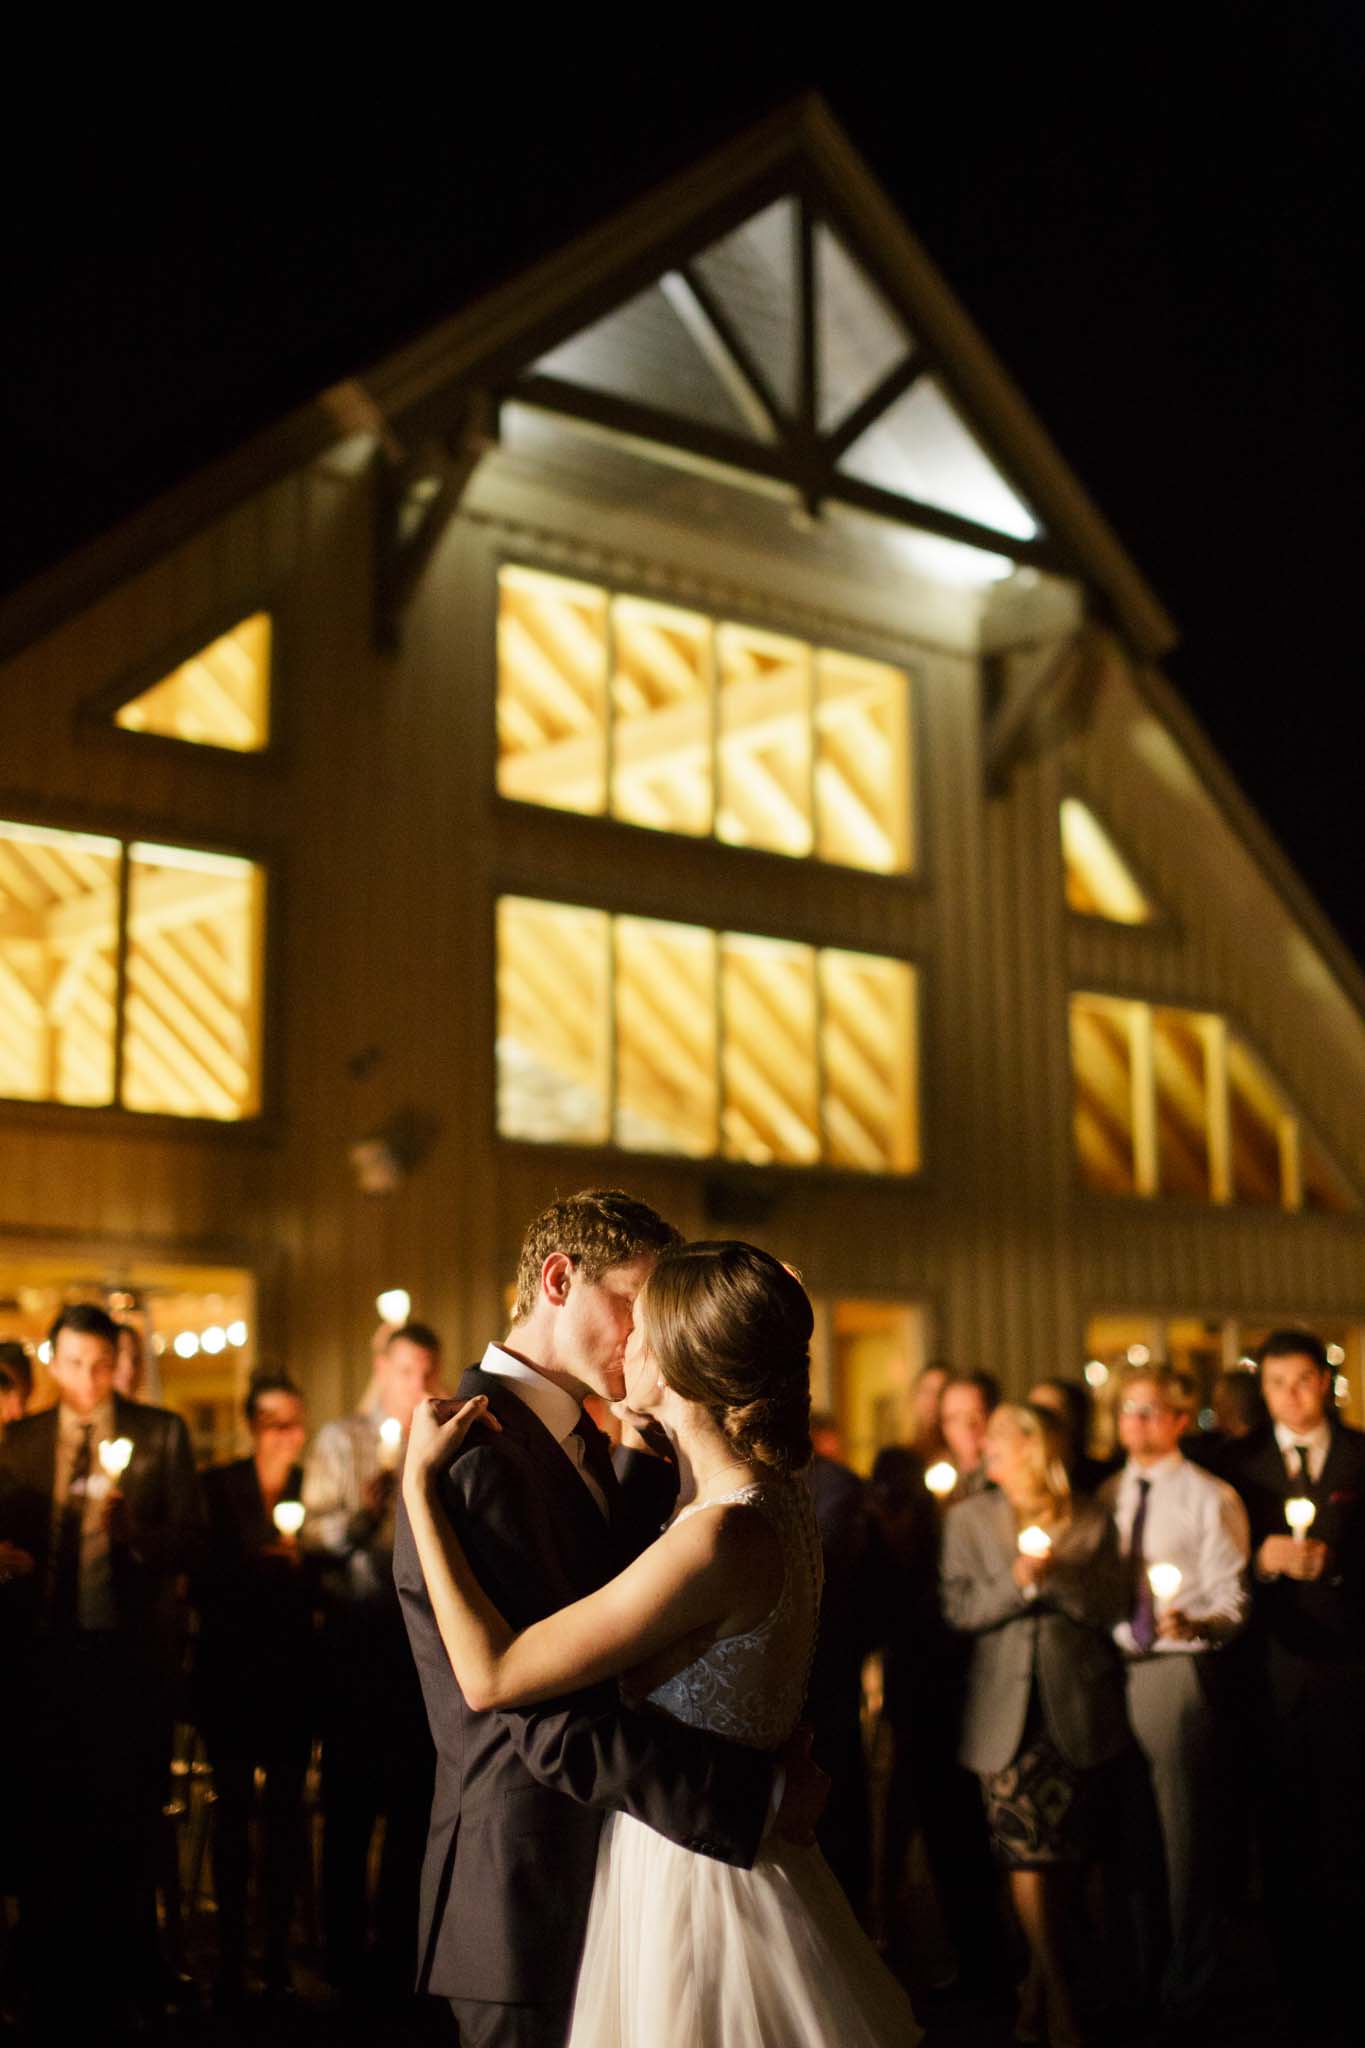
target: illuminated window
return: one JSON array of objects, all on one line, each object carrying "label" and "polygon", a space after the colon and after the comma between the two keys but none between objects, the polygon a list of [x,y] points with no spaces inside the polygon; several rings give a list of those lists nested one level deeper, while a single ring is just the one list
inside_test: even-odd
[{"label": "illuminated window", "polygon": [[261,751],[269,740],[272,626],[269,614],[261,611],[245,619],[119,708],[114,722],[125,730],[177,739],[189,743],[241,752]]},{"label": "illuminated window", "polygon": [[528,802],[585,813],[601,813],[606,807],[607,602],[605,593],[592,587],[505,566],[499,574],[498,659],[498,789],[501,794]]},{"label": "illuminated window", "polygon": [[260,1029],[263,878],[259,867],[242,858],[136,843],[129,850],[123,1101],[129,1108],[231,1120],[251,1116],[260,1109]]},{"label": "illuminated window", "polygon": [[718,1104],[715,934],[704,929],[654,920],[621,917],[614,920],[614,1010],[616,1049],[615,1141],[627,1149],[709,1156],[718,1151]]},{"label": "illuminated window", "polygon": [[509,565],[500,570],[498,645],[498,791],[513,800],[620,819],[630,824],[880,872],[906,872],[913,864],[908,676],[894,666],[774,633]]},{"label": "illuminated window", "polygon": [[541,1141],[595,1144],[608,1140],[610,1091],[608,919],[602,912],[509,896],[498,904],[497,945],[498,1005],[497,1072],[498,1129],[505,1136]]},{"label": "illuminated window", "polygon": [[1075,798],[1065,798],[1059,808],[1067,906],[1075,912],[1133,925],[1151,921],[1153,908],[1111,840],[1090,810]]},{"label": "illuminated window", "polygon": [[746,935],[724,934],[721,939],[721,1013],[723,1021],[723,1147],[726,1157],[754,1162],[815,1163],[821,1153],[815,950],[807,946]]},{"label": "illuminated window", "polygon": [[[249,860],[179,848],[149,846],[18,824],[0,824],[0,1092],[15,1098],[236,1120],[260,1112],[261,983],[260,959],[264,922],[264,873]],[[124,938],[124,1000],[119,1010],[120,931]]]},{"label": "illuminated window", "polygon": [[616,1144],[624,1149],[769,1163],[832,1164],[869,1172],[904,1173],[918,1168],[914,971],[904,962],[780,941],[509,896],[498,904],[498,1128],[502,1135],[541,1142]]},{"label": "illuminated window", "polygon": [[1358,1207],[1356,1198],[1320,1143],[1305,1127],[1276,1082],[1237,1034],[1218,1015],[1091,994],[1075,994],[1070,1001],[1074,1134],[1082,1180],[1096,1191],[1143,1195],[1168,1194],[1221,1203],[1231,1201],[1294,1210],[1346,1211]]}]

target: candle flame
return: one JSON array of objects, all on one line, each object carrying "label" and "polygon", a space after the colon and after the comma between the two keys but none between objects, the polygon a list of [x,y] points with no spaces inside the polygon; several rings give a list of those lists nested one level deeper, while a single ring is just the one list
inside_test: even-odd
[{"label": "candle flame", "polygon": [[929,1467],[925,1474],[925,1485],[938,1499],[944,1499],[951,1494],[957,1483],[958,1475],[955,1467],[948,1460],[940,1460]]},{"label": "candle flame", "polygon": [[1159,1562],[1148,1565],[1147,1576],[1152,1592],[1157,1600],[1166,1601],[1173,1599],[1178,1592],[1183,1581],[1183,1574],[1177,1565]]},{"label": "candle flame", "polygon": [[1018,1538],[1018,1548],[1021,1554],[1035,1559],[1042,1558],[1050,1554],[1052,1547],[1051,1537],[1038,1525],[1030,1525],[1020,1532]]},{"label": "candle flame", "polygon": [[284,1536],[290,1538],[297,1536],[305,1518],[305,1510],[303,1504],[296,1500],[280,1500],[273,1509],[273,1520],[276,1528]]},{"label": "candle flame", "polygon": [[1286,1520],[1296,1536],[1304,1536],[1316,1517],[1316,1507],[1314,1502],[1306,1497],[1295,1497],[1286,1501],[1285,1508]]},{"label": "candle flame", "polygon": [[131,1440],[124,1436],[113,1440],[102,1440],[98,1447],[99,1462],[104,1473],[112,1480],[118,1479],[127,1468],[132,1458],[134,1446]]}]

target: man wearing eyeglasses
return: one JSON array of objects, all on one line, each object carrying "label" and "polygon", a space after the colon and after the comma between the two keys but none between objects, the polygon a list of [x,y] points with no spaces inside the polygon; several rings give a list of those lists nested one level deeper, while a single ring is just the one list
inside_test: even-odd
[{"label": "man wearing eyeglasses", "polygon": [[[1129,1718],[1148,1765],[1161,1834],[1161,1857],[1141,1855],[1130,1838],[1127,1861],[1144,1991],[1158,1993],[1167,2020],[1184,2025],[1197,2019],[1208,2003],[1218,1960],[1218,1931],[1212,1862],[1214,1721],[1206,1684],[1209,1654],[1236,1635],[1247,1619],[1249,1535],[1246,1512],[1234,1489],[1186,1459],[1179,1448],[1195,1406],[1195,1388],[1186,1375],[1164,1364],[1127,1368],[1121,1385],[1118,1428],[1126,1465],[1100,1492],[1118,1524],[1127,1573],[1129,1610],[1114,1632],[1125,1661]],[[1158,1980],[1161,1951],[1168,1933],[1169,1945]]]},{"label": "man wearing eyeglasses", "polygon": [[[1249,1508],[1255,1558],[1252,1641],[1256,1693],[1259,1809],[1264,1885],[1286,1993],[1329,2026],[1358,2015],[1358,1989],[1352,1983],[1365,1910],[1365,1603],[1365,1435],[1340,1421],[1333,1404],[1334,1375],[1322,1339],[1310,1329],[1288,1328],[1275,1331],[1260,1349],[1259,1377],[1270,1425],[1244,1441],[1228,1470]],[[1318,1959],[1305,1975],[1303,1958]]]}]

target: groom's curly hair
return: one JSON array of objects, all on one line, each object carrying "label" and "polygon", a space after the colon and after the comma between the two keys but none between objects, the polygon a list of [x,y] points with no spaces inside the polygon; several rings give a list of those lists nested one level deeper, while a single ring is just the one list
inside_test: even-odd
[{"label": "groom's curly hair", "polygon": [[582,1277],[592,1283],[612,1267],[681,1243],[680,1234],[653,1209],[620,1189],[584,1190],[556,1201],[532,1222],[523,1241],[517,1270],[514,1322],[524,1321],[534,1310],[539,1294],[541,1273],[545,1260],[557,1251],[568,1256]]}]

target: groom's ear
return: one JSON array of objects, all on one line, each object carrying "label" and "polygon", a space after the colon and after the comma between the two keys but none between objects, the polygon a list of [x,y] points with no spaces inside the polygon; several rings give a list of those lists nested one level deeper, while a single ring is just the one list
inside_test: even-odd
[{"label": "groom's ear", "polygon": [[549,1255],[543,1263],[541,1275],[541,1292],[558,1308],[567,1300],[573,1275],[573,1260],[564,1252],[554,1252]]}]

